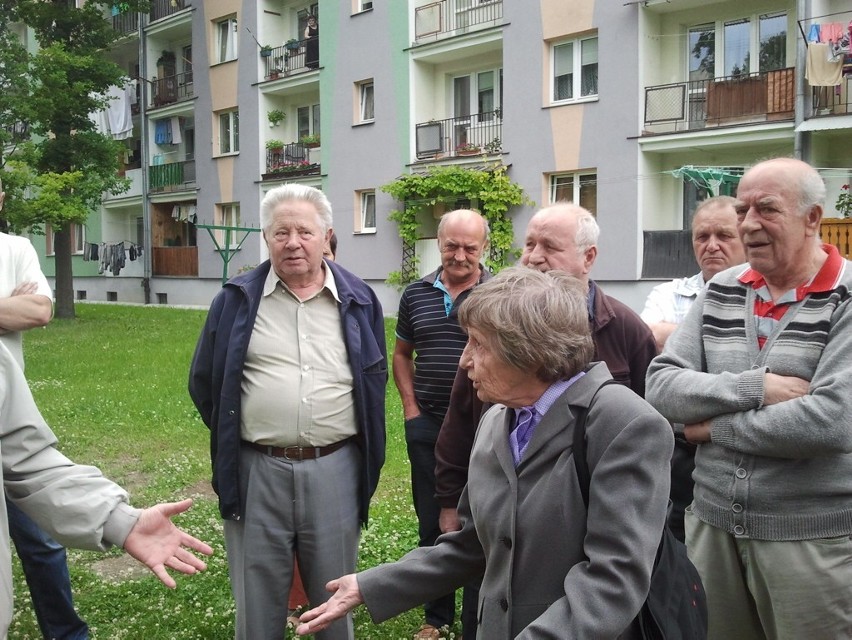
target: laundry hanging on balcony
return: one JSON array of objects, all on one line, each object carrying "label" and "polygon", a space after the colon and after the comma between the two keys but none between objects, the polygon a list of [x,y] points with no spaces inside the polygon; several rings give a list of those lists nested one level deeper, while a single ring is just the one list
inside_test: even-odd
[{"label": "laundry hanging on balcony", "polygon": [[742,171],[733,170],[722,167],[697,167],[689,165],[669,172],[672,176],[691,182],[697,186],[708,190],[712,196],[725,195],[733,195],[742,176]]},{"label": "laundry hanging on balcony", "polygon": [[120,140],[131,138],[133,130],[132,115],[132,104],[136,102],[136,81],[126,77],[119,85],[110,86],[105,93],[98,97],[107,99],[106,107],[90,114],[90,118],[95,124],[96,131],[105,135],[110,135],[113,139]]}]

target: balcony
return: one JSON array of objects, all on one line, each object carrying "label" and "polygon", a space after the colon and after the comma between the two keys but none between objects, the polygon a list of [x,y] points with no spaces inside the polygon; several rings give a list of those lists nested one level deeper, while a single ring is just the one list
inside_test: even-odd
[{"label": "balcony", "polygon": [[192,0],[149,0],[150,6],[150,23],[162,19],[177,13],[192,6]]},{"label": "balcony", "polygon": [[450,158],[464,156],[480,156],[484,154],[496,154],[501,152],[502,124],[500,109],[468,116],[438,120],[415,124],[416,156],[418,160]]},{"label": "balcony", "polygon": [[194,246],[181,247],[177,246],[173,247],[152,247],[152,275],[157,276],[198,276],[198,248]]},{"label": "balcony", "polygon": [[193,158],[182,161],[165,164],[155,164],[149,167],[149,191],[154,192],[179,191],[194,187],[196,180],[195,162]]},{"label": "balcony", "polygon": [[[821,86],[811,87],[812,95],[812,103],[813,113],[815,116],[836,115],[845,115],[852,114],[852,75],[845,75],[842,79],[840,84],[834,87],[828,86]],[[852,63],[848,66],[852,74]]]},{"label": "balcony", "polygon": [[751,124],[792,119],[795,99],[795,71],[793,67],[766,72],[646,87],[645,94],[644,135],[662,134],[741,124]]},{"label": "balcony", "polygon": [[[288,76],[295,73],[302,73],[317,69],[319,65],[318,42],[312,44],[312,56],[308,56],[308,40],[293,40],[281,46],[261,51],[262,58],[264,62],[264,79],[273,80],[283,76]],[[317,46],[317,50],[313,52],[313,46]]]},{"label": "balcony", "polygon": [[294,177],[320,175],[321,167],[319,160],[319,149],[298,142],[288,144],[279,150],[266,150],[266,172],[262,176],[262,180],[279,180]]},{"label": "balcony", "polygon": [[160,107],[190,99],[194,96],[193,73],[191,70],[186,72],[169,75],[150,81],[150,98],[149,108],[155,108]]},{"label": "balcony", "polygon": [[472,0],[441,0],[415,8],[415,44],[422,44],[438,40],[455,35],[459,35],[495,25],[502,21],[503,0],[494,0],[490,2],[476,2]]},{"label": "balcony", "polygon": [[[138,32],[139,14],[135,12],[122,12],[120,13],[116,13],[111,16],[112,29],[123,36],[134,34]],[[117,7],[113,7],[114,11],[118,9]]]}]

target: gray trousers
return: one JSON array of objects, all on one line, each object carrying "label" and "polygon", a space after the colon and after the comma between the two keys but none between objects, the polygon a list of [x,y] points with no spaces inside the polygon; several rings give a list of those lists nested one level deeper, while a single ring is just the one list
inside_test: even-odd
[{"label": "gray trousers", "polygon": [[[236,640],[280,640],[285,637],[288,597],[292,580],[294,551],[297,556],[302,577],[311,606],[317,606],[331,597],[324,587],[328,581],[355,571],[360,531],[358,512],[358,492],[362,459],[357,445],[350,443],[333,453],[318,459],[292,462],[268,456],[249,447],[240,447],[240,493],[245,515],[240,521],[225,520],[224,531],[232,592],[236,603]],[[315,635],[318,640],[354,640],[351,614]]]}]

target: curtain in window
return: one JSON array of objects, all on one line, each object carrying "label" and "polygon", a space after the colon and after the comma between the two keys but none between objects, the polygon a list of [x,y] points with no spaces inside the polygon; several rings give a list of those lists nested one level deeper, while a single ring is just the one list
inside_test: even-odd
[{"label": "curtain in window", "polygon": [[573,98],[573,42],[555,46],[553,50],[554,60],[554,100],[567,100]]}]

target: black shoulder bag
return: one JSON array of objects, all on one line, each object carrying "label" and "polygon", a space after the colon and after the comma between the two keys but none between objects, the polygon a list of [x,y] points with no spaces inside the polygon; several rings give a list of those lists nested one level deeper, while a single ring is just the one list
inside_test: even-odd
[{"label": "black shoulder bag", "polygon": [[[650,591],[638,615],[639,625],[643,640],[705,640],[707,636],[707,626],[708,618],[705,593],[698,571],[687,556],[686,548],[665,525],[657,552],[651,576]],[[588,509],[591,474],[586,456],[586,435],[585,424],[588,413],[597,391],[587,407],[573,405],[577,410],[573,440],[573,454],[580,487],[586,509]],[[608,379],[600,388],[616,381]]]}]

